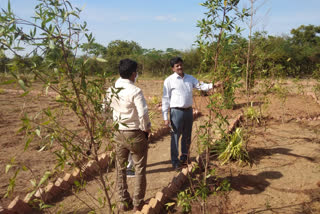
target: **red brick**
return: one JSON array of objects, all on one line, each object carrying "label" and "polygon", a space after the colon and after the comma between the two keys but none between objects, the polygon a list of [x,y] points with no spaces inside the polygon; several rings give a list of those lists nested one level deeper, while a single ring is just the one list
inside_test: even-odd
[{"label": "red brick", "polygon": [[155,213],[152,208],[148,205],[144,205],[141,211],[143,214],[155,214]]},{"label": "red brick", "polygon": [[4,209],[4,208],[0,206],[0,214],[16,214],[16,212],[8,210],[9,209]]},{"label": "red brick", "polygon": [[55,186],[63,191],[68,190],[69,190],[71,186],[68,182],[61,178],[58,178],[56,182],[55,181]]},{"label": "red brick", "polygon": [[176,184],[177,183],[171,182],[168,186],[169,192],[170,190],[173,194],[172,193],[173,196],[177,194],[178,193],[180,189],[179,188]]},{"label": "red brick", "polygon": [[36,198],[41,198],[44,193],[44,190],[41,188],[39,188],[34,195]]},{"label": "red brick", "polygon": [[188,176],[189,175],[188,168],[183,168],[181,172],[182,173],[186,176]]},{"label": "red brick", "polygon": [[72,174],[72,175],[76,180],[80,178],[81,172],[79,168],[74,168]]},{"label": "red brick", "polygon": [[31,193],[27,193],[29,194],[26,194],[25,198],[22,200],[26,203],[28,203],[34,199],[35,197],[33,194],[31,197]]},{"label": "red brick", "polygon": [[160,213],[161,209],[161,205],[159,201],[157,199],[153,198],[151,198],[151,200],[149,202],[149,206],[153,209],[154,213]]},{"label": "red brick", "polygon": [[57,196],[61,193],[61,189],[56,186],[52,183],[51,182],[45,187],[45,191],[46,195],[50,195],[50,199],[51,199]]},{"label": "red brick", "polygon": [[167,199],[163,192],[157,192],[155,198],[162,204],[160,205],[164,205],[166,203]]},{"label": "red brick", "polygon": [[32,213],[32,208],[26,203],[17,196],[9,205],[8,208],[9,211],[13,211],[18,214],[25,214]]},{"label": "red brick", "polygon": [[75,168],[72,173],[73,174],[66,173],[63,179],[69,183],[71,185],[75,184],[74,183],[74,181],[79,180],[80,176],[80,170],[77,168]]},{"label": "red brick", "polygon": [[12,211],[8,211],[10,210],[4,209],[0,204],[0,214],[14,214],[14,212]]},{"label": "red brick", "polygon": [[185,175],[183,174],[185,173],[180,172],[176,177],[177,182],[180,188],[184,183],[185,183],[188,177]]},{"label": "red brick", "polygon": [[168,187],[164,187],[162,190],[163,193],[165,198],[168,199],[174,196],[175,193],[171,191]]},{"label": "red brick", "polygon": [[52,195],[45,192],[45,190],[41,188],[39,188],[36,192],[34,196],[39,199],[45,202],[47,202],[51,200],[52,199]]},{"label": "red brick", "polygon": [[96,161],[92,160],[87,163],[83,172],[85,175],[90,177],[95,175],[97,174],[99,170],[99,166]]},{"label": "red brick", "polygon": [[[174,176],[171,182],[172,186],[173,185],[178,189],[181,187],[182,183],[178,178],[176,175],[175,178]],[[179,172],[178,176],[180,174]]]},{"label": "red brick", "polygon": [[106,153],[101,154],[98,158],[98,165],[99,165],[101,169],[106,169],[108,165],[109,160],[109,156],[108,153],[104,152]]}]

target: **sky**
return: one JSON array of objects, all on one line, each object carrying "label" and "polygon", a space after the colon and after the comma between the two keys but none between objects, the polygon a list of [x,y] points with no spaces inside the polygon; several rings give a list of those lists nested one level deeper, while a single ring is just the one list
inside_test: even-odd
[{"label": "sky", "polygon": [[[199,28],[196,27],[197,21],[204,18],[205,7],[199,5],[205,0],[69,0],[73,5],[83,9],[81,15],[81,19],[87,21],[89,30],[92,32],[97,42],[105,46],[110,42],[116,40],[136,41],[143,48],[150,49],[154,48],[164,50],[167,48],[172,48],[180,50],[186,50],[192,48],[199,32]],[[289,35],[291,29],[297,28],[301,25],[320,25],[320,0],[256,0],[256,6],[259,6],[254,19],[256,22],[253,29],[255,31],[265,30],[270,35],[282,36],[283,35]],[[33,15],[34,7],[38,1],[34,0],[10,0],[12,11],[21,17],[30,17]],[[240,0],[239,7],[250,7],[250,0]],[[6,8],[8,0],[0,0],[0,8]],[[247,31],[243,31],[243,36],[247,36]]]}]

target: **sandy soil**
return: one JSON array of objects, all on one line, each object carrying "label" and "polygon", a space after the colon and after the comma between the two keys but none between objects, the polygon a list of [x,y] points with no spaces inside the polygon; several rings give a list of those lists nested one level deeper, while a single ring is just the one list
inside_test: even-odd
[{"label": "sandy soil", "polygon": [[[290,80],[283,85],[289,90],[284,102],[276,93],[265,96],[261,94],[261,88],[255,89],[253,95],[253,104],[257,110],[261,109],[263,117],[261,124],[245,123],[248,131],[248,140],[247,147],[253,162],[252,167],[248,166],[241,167],[234,163],[222,165],[214,159],[211,164],[217,169],[219,177],[229,179],[233,191],[210,196],[208,200],[208,213],[320,213],[320,187],[316,185],[320,180],[320,130],[320,117],[319,105],[306,93],[312,91],[313,81],[301,81],[302,89]],[[47,170],[53,167],[55,158],[50,151],[37,152],[38,146],[34,145],[31,149],[24,152],[24,135],[17,132],[21,123],[20,119],[24,112],[34,113],[40,106],[55,105],[51,97],[32,96],[20,97],[19,94],[2,91],[0,95],[0,131],[1,135],[0,150],[0,203],[6,206],[10,200],[2,198],[8,185],[8,176],[3,173],[6,164],[10,161],[11,157],[17,156],[17,161],[25,163],[33,169],[34,175],[24,174],[18,181],[15,195],[24,195],[30,188],[30,180],[33,176],[39,177]],[[146,199],[149,199],[169,183],[176,172],[171,169],[170,158],[170,136],[166,135],[161,139],[150,144],[148,158]],[[160,112],[157,107],[156,102],[161,100],[162,81],[139,81],[139,85],[143,90],[151,109],[154,113],[153,123],[155,127],[160,127],[162,122]],[[74,196],[66,194],[63,198],[58,200],[50,211],[54,213],[59,210],[63,213],[87,213],[88,209]],[[206,103],[207,97],[195,96],[195,106],[204,114],[194,122],[193,142],[191,156],[196,157],[196,128],[203,123],[207,116]],[[244,95],[239,92],[236,101],[237,105],[235,109],[223,112],[232,118],[245,110],[247,102]],[[91,181],[87,185],[87,192],[80,192],[77,196],[85,199],[87,203],[96,203],[89,200],[88,194],[99,195],[97,182]],[[130,193],[133,191],[134,179],[128,179]],[[108,176],[111,181],[115,179],[115,168]],[[68,124],[76,126],[73,117],[67,119]],[[198,205],[194,204],[192,213],[198,213],[199,209]],[[176,213],[181,209],[176,208]]]}]

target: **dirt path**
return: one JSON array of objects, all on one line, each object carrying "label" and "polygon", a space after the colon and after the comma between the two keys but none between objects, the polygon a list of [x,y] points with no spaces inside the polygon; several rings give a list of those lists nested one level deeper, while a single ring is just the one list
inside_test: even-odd
[{"label": "dirt path", "polygon": [[[149,144],[148,158],[147,171],[147,189],[145,197],[146,202],[153,197],[155,197],[156,193],[161,191],[165,186],[167,186],[172,179],[177,173],[172,167],[170,159],[170,136],[171,135],[167,134],[160,139]],[[86,206],[79,202],[78,198],[82,198],[82,200],[89,201],[88,193],[89,194],[97,196],[99,191],[97,183],[93,182],[88,182],[87,189],[89,193],[83,192],[79,193],[78,197],[72,195],[64,197],[62,201],[57,202],[56,206],[52,209],[52,212],[56,212],[60,209],[63,210],[63,213],[72,213],[76,210],[76,213],[86,213],[90,210]],[[133,195],[134,183],[134,178],[128,178],[128,189],[131,196]],[[116,169],[113,169],[109,176],[110,181],[114,181],[116,178]],[[114,188],[112,191],[113,200],[116,200],[116,192]],[[199,125],[200,120],[196,120],[194,124]],[[195,158],[197,153],[194,153],[191,158]],[[105,209],[100,211],[105,213]],[[134,213],[132,212],[126,212],[129,213]],[[56,208],[61,207],[58,209]]]}]

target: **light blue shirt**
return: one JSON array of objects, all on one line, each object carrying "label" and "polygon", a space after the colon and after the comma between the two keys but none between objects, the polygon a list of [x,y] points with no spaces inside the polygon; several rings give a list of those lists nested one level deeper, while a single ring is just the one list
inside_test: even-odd
[{"label": "light blue shirt", "polygon": [[192,93],[194,87],[199,90],[206,91],[212,89],[212,83],[208,84],[199,81],[191,75],[185,74],[183,78],[176,73],[173,74],[166,78],[164,82],[162,102],[162,112],[164,120],[168,120],[168,114],[169,108],[177,107],[181,108],[185,108],[192,107],[193,102],[193,98]]}]

